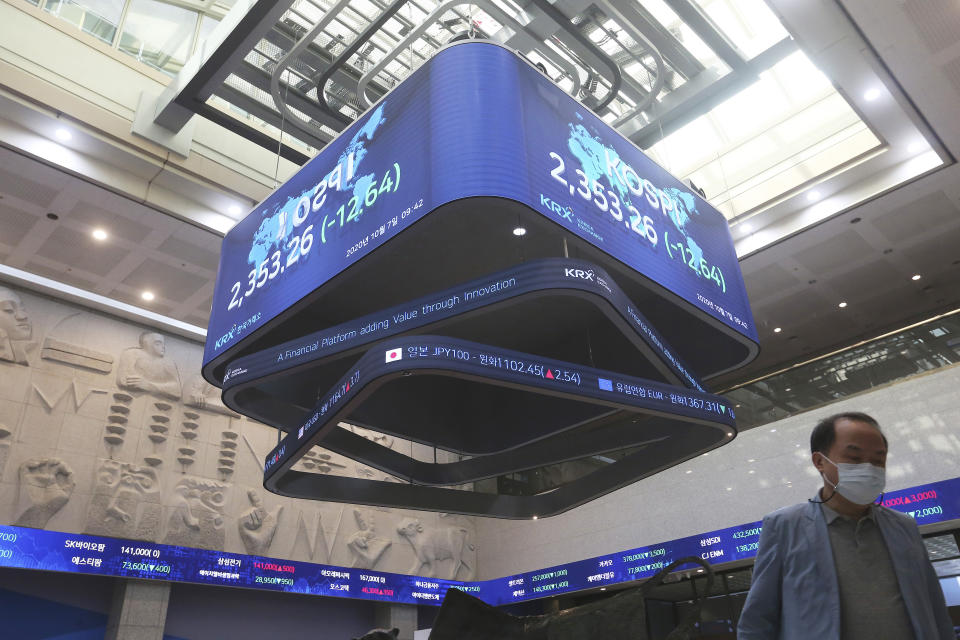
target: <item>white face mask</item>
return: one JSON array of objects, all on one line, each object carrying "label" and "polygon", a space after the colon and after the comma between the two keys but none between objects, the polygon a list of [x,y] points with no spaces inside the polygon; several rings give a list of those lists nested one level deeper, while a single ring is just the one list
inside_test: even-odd
[{"label": "white face mask", "polygon": [[834,463],[821,453],[822,457],[838,468],[838,482],[834,486],[824,475],[824,480],[834,488],[836,492],[851,502],[860,505],[866,505],[872,503],[883,493],[885,485],[885,469],[869,463],[854,464],[850,463]]}]

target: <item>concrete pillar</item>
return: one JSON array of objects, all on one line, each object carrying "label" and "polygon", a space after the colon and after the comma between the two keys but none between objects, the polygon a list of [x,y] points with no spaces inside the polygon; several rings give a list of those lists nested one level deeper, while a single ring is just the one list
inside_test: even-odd
[{"label": "concrete pillar", "polygon": [[376,603],[374,618],[376,628],[388,629],[396,628],[400,630],[398,640],[414,640],[414,634],[417,629],[417,607],[413,605],[385,603]]},{"label": "concrete pillar", "polygon": [[111,608],[108,619],[105,640],[162,640],[166,617],[171,583],[163,581],[124,579],[118,579],[114,590]]}]

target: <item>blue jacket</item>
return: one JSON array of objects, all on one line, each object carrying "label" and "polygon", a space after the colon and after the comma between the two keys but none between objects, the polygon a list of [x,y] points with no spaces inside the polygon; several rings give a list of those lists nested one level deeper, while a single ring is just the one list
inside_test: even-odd
[{"label": "blue jacket", "polygon": [[[819,504],[808,502],[781,509],[764,518],[751,586],[738,626],[738,640],[840,640],[840,603],[838,581],[825,518]],[[890,554],[903,599],[915,633],[915,640],[954,640],[955,636],[942,591],[913,518],[883,507],[874,507],[876,520]]]}]

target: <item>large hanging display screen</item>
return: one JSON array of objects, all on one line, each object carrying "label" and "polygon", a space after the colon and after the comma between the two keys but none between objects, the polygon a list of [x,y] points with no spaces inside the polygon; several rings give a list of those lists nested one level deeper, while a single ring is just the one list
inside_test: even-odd
[{"label": "large hanging display screen", "polygon": [[[762,526],[758,521],[548,568],[485,581],[463,582],[332,566],[119,539],[0,525],[0,566],[145,579],[168,580],[414,604],[440,604],[447,589],[453,587],[466,591],[495,606],[645,579],[677,558],[693,555],[718,564],[755,557]],[[960,519],[960,477],[888,493],[882,504],[913,517],[919,526]]]},{"label": "large hanging display screen", "polygon": [[244,353],[239,344],[259,340],[265,333],[296,314],[314,292],[425,217],[451,214],[441,207],[472,198],[500,198],[511,206],[522,205],[512,219],[526,225],[532,217],[549,222],[558,240],[549,252],[528,237],[525,256],[518,256],[509,229],[487,242],[488,222],[497,219],[488,200],[472,208],[460,206],[455,223],[394,257],[407,265],[412,282],[399,278],[393,263],[389,287],[377,288],[381,278],[374,271],[351,283],[353,295],[385,298],[356,303],[358,311],[369,312],[431,291],[428,281],[436,270],[454,270],[473,278],[531,257],[558,256],[563,233],[642,280],[653,295],[668,300],[674,313],[694,317],[686,330],[694,343],[707,344],[731,340],[746,347],[708,369],[723,370],[749,360],[756,334],[726,219],[716,210],[514,53],[493,44],[472,42],[446,48],[421,67],[328,146],[227,234],[224,242],[204,358],[206,379],[220,385],[225,362]]}]

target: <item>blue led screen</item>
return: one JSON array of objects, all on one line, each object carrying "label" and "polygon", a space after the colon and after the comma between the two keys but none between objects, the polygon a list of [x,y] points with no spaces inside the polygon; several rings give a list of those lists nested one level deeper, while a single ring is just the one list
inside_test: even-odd
[{"label": "blue led screen", "polygon": [[494,196],[519,201],[682,298],[701,312],[756,342],[757,336],[726,220],[719,212],[512,52],[490,43],[470,43],[444,49],[391,92],[232,229],[224,240],[204,359],[205,365],[360,259],[439,206],[467,197]]},{"label": "blue led screen", "polygon": [[[381,572],[118,539],[0,525],[0,566],[210,584],[416,604],[439,604],[448,587],[460,588],[495,606],[647,578],[677,558],[695,555],[717,564],[755,557],[762,523],[754,522],[561,565],[486,581],[463,582]],[[919,526],[960,519],[960,477],[888,493],[883,498],[883,505],[914,517]]]}]

